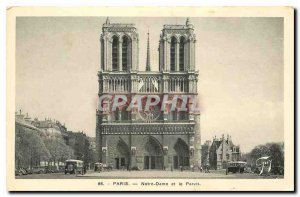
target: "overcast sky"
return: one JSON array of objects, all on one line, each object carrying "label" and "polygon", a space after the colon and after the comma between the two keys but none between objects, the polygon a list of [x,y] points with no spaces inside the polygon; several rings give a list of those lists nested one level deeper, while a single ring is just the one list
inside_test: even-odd
[{"label": "overcast sky", "polygon": [[[201,110],[201,127],[202,143],[213,138],[213,136],[221,137],[222,133],[231,135],[235,144],[240,144],[243,152],[249,151],[256,145],[268,142],[276,142],[283,141],[283,18],[210,18],[204,17],[202,18],[191,18],[191,22],[194,26],[197,39],[196,48],[196,65],[199,71],[198,91],[200,96]],[[106,18],[98,17],[18,17],[17,22],[16,47],[16,109],[21,109],[24,113],[28,112],[32,118],[38,117],[40,119],[49,118],[56,119],[66,124],[69,130],[77,131],[82,130],[91,136],[95,136],[96,110],[98,87],[97,75],[100,65],[100,40],[101,28]],[[151,64],[152,70],[158,70],[158,44],[160,32],[164,24],[184,24],[187,18],[118,18],[114,17],[110,19],[112,23],[135,23],[139,34],[139,70],[145,70],[147,33],[148,27],[150,35]]]}]

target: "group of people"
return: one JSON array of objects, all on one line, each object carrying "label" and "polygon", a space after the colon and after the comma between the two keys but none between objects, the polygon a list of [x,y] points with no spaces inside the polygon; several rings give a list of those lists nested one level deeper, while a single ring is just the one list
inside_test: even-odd
[{"label": "group of people", "polygon": [[204,171],[206,173],[210,173],[209,168],[210,170],[209,165],[205,165],[204,168],[204,170],[202,166],[198,167],[201,173],[202,172]]}]

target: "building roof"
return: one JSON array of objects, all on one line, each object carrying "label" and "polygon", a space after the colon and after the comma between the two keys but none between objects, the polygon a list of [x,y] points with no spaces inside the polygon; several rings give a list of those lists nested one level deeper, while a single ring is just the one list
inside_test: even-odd
[{"label": "building roof", "polygon": [[228,145],[230,150],[233,151],[234,146],[235,147],[235,151],[233,152],[240,152],[240,147],[233,144],[233,143],[231,139],[232,138],[226,139],[224,138],[218,139],[215,138],[213,141],[211,146],[215,146],[217,150],[219,148],[222,143],[223,139],[224,141],[224,142]]}]

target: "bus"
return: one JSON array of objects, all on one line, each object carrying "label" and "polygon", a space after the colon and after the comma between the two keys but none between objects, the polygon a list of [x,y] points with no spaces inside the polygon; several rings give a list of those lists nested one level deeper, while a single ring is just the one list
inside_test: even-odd
[{"label": "bus", "polygon": [[242,161],[231,161],[233,162],[228,162],[227,165],[227,172],[238,173],[236,172],[243,173],[245,170],[245,166],[246,168],[247,163]]},{"label": "bus", "polygon": [[66,160],[65,165],[65,174],[69,173],[72,174],[78,174],[76,173],[84,174],[84,170],[83,161],[79,160],[71,159],[70,160]]}]

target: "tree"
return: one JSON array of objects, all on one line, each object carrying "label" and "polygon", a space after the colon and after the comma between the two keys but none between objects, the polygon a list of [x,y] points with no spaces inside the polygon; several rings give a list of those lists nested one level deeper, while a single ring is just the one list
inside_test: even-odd
[{"label": "tree", "polygon": [[83,160],[86,165],[95,161],[95,158],[93,150],[91,150],[89,140],[87,135],[82,132],[76,132],[78,133],[72,132],[70,132],[69,135],[69,139],[70,143],[72,140],[71,146],[74,150],[74,155],[75,159]]},{"label": "tree", "polygon": [[248,155],[247,153],[247,162],[253,165],[255,165],[255,162],[258,158],[266,156],[270,156],[272,161],[273,165],[278,166],[284,166],[284,147],[283,143],[268,143],[264,145],[259,145],[254,148]]},{"label": "tree", "polygon": [[15,153],[16,159],[16,165],[18,168],[22,167],[26,168],[30,167],[37,166],[39,165],[41,160],[44,159],[48,159],[50,155],[41,137],[40,136],[38,131],[19,125],[16,125],[16,143],[15,147],[16,149]]},{"label": "tree", "polygon": [[57,162],[57,164],[60,162],[65,162],[65,160],[70,159],[73,157],[73,151],[70,147],[66,145],[64,140],[60,137],[55,136],[51,136],[44,139],[44,141],[46,146],[49,151],[50,155],[49,161],[54,163],[54,166]]},{"label": "tree", "polygon": [[271,157],[272,161],[272,162],[274,165],[275,166],[284,166],[284,144],[282,143],[269,143],[265,146],[267,146],[270,152]]}]

